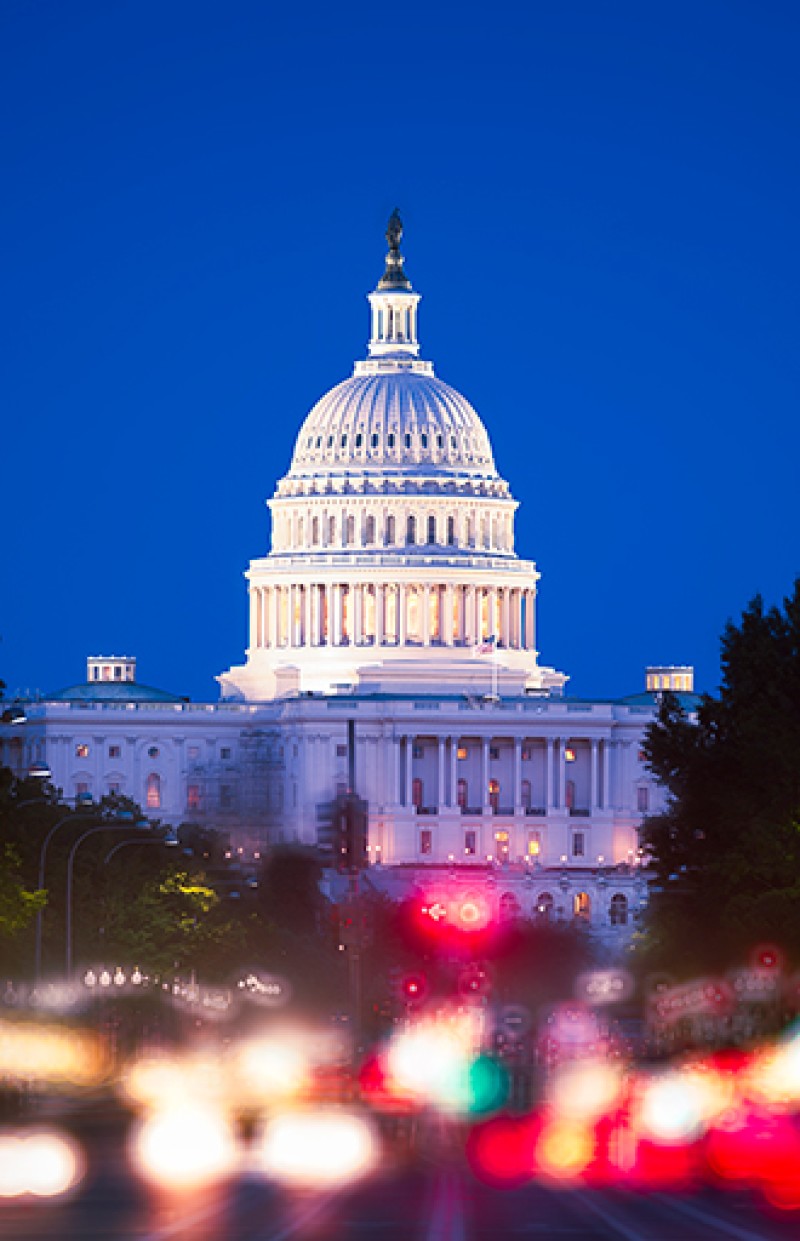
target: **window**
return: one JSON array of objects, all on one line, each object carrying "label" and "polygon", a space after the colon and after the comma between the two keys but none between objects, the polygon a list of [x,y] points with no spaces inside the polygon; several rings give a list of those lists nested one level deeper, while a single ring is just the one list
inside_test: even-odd
[{"label": "window", "polygon": [[467,747],[463,745],[459,745],[457,748],[457,760],[466,760],[468,753]]},{"label": "window", "polygon": [[432,852],[432,832],[429,828],[420,832],[420,853],[423,855],[430,855]]},{"label": "window", "polygon": [[395,434],[392,432],[390,432],[387,437],[387,444],[390,449],[393,449],[395,445]]},{"label": "window", "polygon": [[150,746],[147,751],[148,757],[153,758],[157,758],[159,755],[159,750],[157,746]]},{"label": "window", "polygon": [[622,926],[627,925],[628,919],[628,904],[627,897],[621,893],[615,893],[611,899],[609,909],[610,922],[612,926]]},{"label": "window", "polygon": [[489,748],[489,757],[491,761],[498,761],[500,756],[499,748],[491,746]]},{"label": "window", "polygon": [[226,760],[231,759],[231,747],[222,747],[220,751],[220,755],[221,759]]},{"label": "window", "polygon": [[147,777],[146,786],[146,805],[147,809],[161,809],[161,782],[159,774],[152,773]]},{"label": "window", "polygon": [[423,804],[423,782],[419,777],[415,777],[412,781],[412,805],[417,809],[421,808]]},{"label": "window", "polygon": [[436,544],[436,521],[434,516],[430,515],[428,518],[427,527],[427,540],[428,544]]},{"label": "window", "polygon": [[99,669],[96,665],[93,669],[93,680],[98,681],[100,676]]},{"label": "window", "polygon": [[447,518],[447,542],[449,546],[453,546],[455,542],[455,522],[453,516]]},{"label": "window", "polygon": [[565,805],[568,810],[572,810],[575,805],[575,782],[572,780],[567,780],[565,786]]},{"label": "window", "polygon": [[589,921],[591,913],[591,903],[589,895],[583,891],[575,895],[573,902],[573,913],[576,918],[585,921]]},{"label": "window", "polygon": [[491,779],[489,782],[489,801],[493,812],[497,813],[499,807],[500,785],[496,779]]},{"label": "window", "polygon": [[536,912],[538,917],[546,921],[550,920],[553,916],[554,902],[553,895],[546,891],[539,894],[536,904]]},{"label": "window", "polygon": [[355,541],[355,520],[353,516],[348,516],[346,524],[346,537],[345,541],[347,545],[353,545]]},{"label": "window", "polygon": [[365,533],[365,540],[367,544],[373,544],[375,541],[375,519],[372,515],[366,518]]},{"label": "window", "polygon": [[521,805],[524,810],[530,809],[532,804],[532,793],[530,780],[524,779],[521,782]]},{"label": "window", "polygon": [[567,746],[564,753],[565,761],[570,763],[575,761],[575,751],[571,746]]},{"label": "window", "polygon": [[363,441],[363,436],[360,432],[356,434],[355,441],[355,448],[361,448]]},{"label": "window", "polygon": [[411,449],[412,438],[410,433],[406,433],[405,436],[405,441],[404,439],[406,449]]},{"label": "window", "polygon": [[114,680],[122,680],[122,669],[120,665],[115,665],[114,670]]},{"label": "window", "polygon": [[442,450],[443,447],[443,437],[440,433],[437,436],[437,447]]},{"label": "window", "polygon": [[187,786],[187,810],[198,811],[200,808],[200,786],[196,784],[191,784]]},{"label": "window", "polygon": [[110,745],[108,748],[108,757],[113,759],[114,758],[121,758],[121,747],[118,745]]},{"label": "window", "polygon": [[75,747],[75,755],[79,758],[87,758],[90,752],[88,744],[80,743]]},{"label": "window", "polygon": [[584,857],[585,853],[585,834],[582,832],[574,832],[572,836],[572,857]]},{"label": "window", "polygon": [[379,441],[379,437],[377,433],[373,433],[371,437],[371,444],[372,448],[377,448]]},{"label": "window", "polygon": [[428,436],[424,432],[421,436],[421,447],[426,450],[428,446]]},{"label": "window", "polygon": [[318,545],[319,541],[319,519],[316,515],[312,521],[312,545]]},{"label": "window", "polygon": [[473,829],[465,832],[464,840],[465,839],[464,853],[468,856],[475,856],[476,852],[476,833]]},{"label": "window", "polygon": [[109,796],[116,797],[120,795],[121,791],[121,784],[117,781],[109,782],[107,791]]},{"label": "window", "polygon": [[387,518],[386,529],[386,542],[391,545],[395,543],[395,519],[392,515]]},{"label": "window", "polygon": [[199,747],[195,745],[191,745],[187,747],[187,757],[191,759],[197,759],[199,756]]},{"label": "window", "polygon": [[336,749],[336,758],[347,758],[347,744],[337,744]]},{"label": "window", "polygon": [[529,858],[538,858],[541,854],[541,833],[537,831],[528,831],[527,854]]},{"label": "window", "polygon": [[416,540],[416,521],[414,515],[408,517],[407,521],[406,542],[409,546],[415,544]]},{"label": "window", "polygon": [[414,744],[412,748],[412,757],[415,759],[422,759],[424,756],[424,746],[420,744]]},{"label": "window", "polygon": [[346,448],[347,444],[347,435],[348,434],[344,433],[341,438],[341,447],[342,449]]},{"label": "window", "polygon": [[530,761],[532,757],[532,752],[531,747],[527,746],[523,746],[521,749],[521,761]]},{"label": "window", "polygon": [[327,446],[329,449],[333,447],[334,438],[332,434],[328,437]]},{"label": "window", "polygon": [[468,784],[467,780],[463,778],[459,778],[457,782],[457,804],[462,810],[462,811],[466,809],[468,804]]},{"label": "window", "polygon": [[639,787],[637,790],[637,811],[642,814],[647,814],[649,807],[649,791],[647,787]]},{"label": "window", "polygon": [[91,800],[91,796],[88,782],[77,782],[75,787],[76,791],[76,800]]}]

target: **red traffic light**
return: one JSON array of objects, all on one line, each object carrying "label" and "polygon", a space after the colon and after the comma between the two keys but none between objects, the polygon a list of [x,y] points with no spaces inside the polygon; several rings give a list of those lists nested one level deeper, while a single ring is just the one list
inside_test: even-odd
[{"label": "red traffic light", "polygon": [[423,975],[419,974],[408,974],[401,980],[400,989],[400,994],[407,1004],[411,1004],[419,1002],[424,998],[427,992],[427,981]]}]

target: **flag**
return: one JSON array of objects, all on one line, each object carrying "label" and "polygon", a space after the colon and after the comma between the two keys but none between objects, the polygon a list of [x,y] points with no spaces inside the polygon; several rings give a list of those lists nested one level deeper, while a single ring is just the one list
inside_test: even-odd
[{"label": "flag", "polygon": [[472,650],[473,656],[481,656],[494,653],[496,647],[497,639],[495,635],[491,635],[473,647]]}]

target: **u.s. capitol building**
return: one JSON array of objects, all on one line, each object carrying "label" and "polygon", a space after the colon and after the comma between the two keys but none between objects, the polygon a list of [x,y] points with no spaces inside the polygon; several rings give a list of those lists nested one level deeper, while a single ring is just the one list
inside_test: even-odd
[{"label": "u.s. capitol building", "polygon": [[389,223],[386,271],[370,296],[371,332],[367,358],[314,406],[300,429],[290,467],[271,500],[271,549],[248,567],[249,643],[244,662],[220,675],[221,701],[196,705],[138,683],[132,658],[90,658],[86,681],[31,704],[2,727],[0,759],[17,770],[48,769],[66,798],[81,801],[119,792],[168,823],[200,822],[224,829],[245,853],[276,840],[316,841],[319,807],[347,788],[347,722],[355,721],[357,791],[369,804],[369,855],[378,877],[427,875],[430,885],[481,885],[525,914],[579,916],[610,935],[629,927],[647,892],[638,864],[638,825],[662,798],[641,762],[641,740],[662,689],[692,694],[690,667],[649,668],[643,693],[605,702],[565,697],[566,674],[538,661],[535,615],[539,573],[514,547],[515,499],[496,467],[487,431],[473,407],[421,358],[417,332],[419,299],[404,271],[397,214]]}]

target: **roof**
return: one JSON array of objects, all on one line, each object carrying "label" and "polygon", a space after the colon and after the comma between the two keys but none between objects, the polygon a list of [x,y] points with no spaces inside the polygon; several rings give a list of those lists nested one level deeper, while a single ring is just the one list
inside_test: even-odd
[{"label": "roof", "polygon": [[179,696],[156,688],[128,681],[99,681],[76,684],[46,695],[43,701],[100,702],[149,702],[175,703],[186,701]]}]

